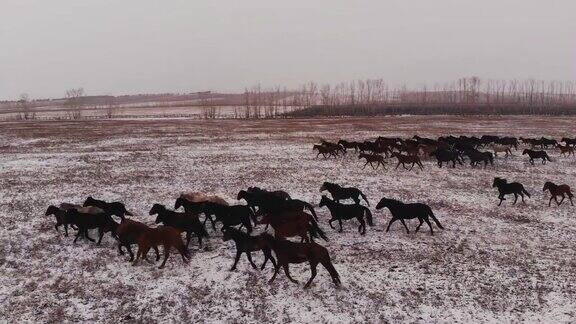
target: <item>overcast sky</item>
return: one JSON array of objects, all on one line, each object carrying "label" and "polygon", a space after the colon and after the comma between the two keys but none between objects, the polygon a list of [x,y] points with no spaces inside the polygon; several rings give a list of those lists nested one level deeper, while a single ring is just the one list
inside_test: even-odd
[{"label": "overcast sky", "polygon": [[185,0],[179,1],[109,0],[0,0],[0,99],[14,99],[26,91],[33,98],[63,96],[68,88],[84,87],[87,94],[111,94],[200,91],[205,90],[236,91],[258,83],[265,87],[277,85],[295,86],[307,81],[330,83],[365,78],[383,78],[393,85],[405,83],[411,86],[439,83],[465,76],[498,79],[576,80],[576,0],[306,0],[277,1],[273,0]]}]

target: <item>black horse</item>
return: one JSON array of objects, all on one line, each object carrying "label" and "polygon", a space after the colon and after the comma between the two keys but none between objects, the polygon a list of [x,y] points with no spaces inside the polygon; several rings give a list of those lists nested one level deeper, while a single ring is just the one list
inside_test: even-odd
[{"label": "black horse", "polygon": [[497,177],[494,179],[492,187],[497,187],[499,192],[498,198],[500,199],[498,206],[500,206],[503,200],[507,200],[503,196],[510,194],[514,194],[515,198],[513,205],[517,203],[518,195],[520,195],[524,204],[524,193],[530,198],[530,195],[525,189],[523,185],[517,182],[508,183],[506,179],[501,178]]},{"label": "black horse", "polygon": [[342,220],[348,220],[354,218],[358,220],[360,224],[358,230],[361,235],[364,235],[366,231],[366,225],[364,219],[365,215],[369,226],[373,226],[373,222],[372,215],[371,211],[366,207],[358,204],[347,205],[336,202],[323,195],[320,202],[319,207],[326,206],[329,210],[332,217],[329,221],[330,227],[334,229],[332,222],[337,220],[339,223],[339,232],[343,232],[342,224]]},{"label": "black horse", "polygon": [[327,190],[331,194],[334,201],[338,202],[344,199],[353,199],[356,204],[360,204],[359,195],[366,202],[369,207],[370,205],[366,197],[359,189],[352,187],[343,187],[337,184],[328,182],[324,182],[320,189],[320,192]]},{"label": "black horse", "polygon": [[164,225],[173,227],[183,232],[186,232],[186,247],[189,245],[192,233],[196,234],[198,238],[199,246],[202,247],[202,237],[209,237],[204,225],[200,221],[197,215],[188,213],[181,213],[169,210],[163,205],[155,203],[149,212],[149,215],[158,215],[155,221],[156,224],[163,223]]},{"label": "black horse", "polygon": [[128,211],[123,203],[119,202],[113,202],[109,203],[105,201],[95,199],[89,196],[85,201],[83,205],[84,207],[89,206],[99,207],[100,208],[110,215],[114,215],[122,218],[126,215],[133,216],[133,214]]},{"label": "black horse", "polygon": [[462,161],[457,151],[444,149],[438,149],[430,154],[431,158],[432,156],[436,158],[438,162],[437,163],[440,168],[442,167],[442,163],[446,162],[447,164],[452,161],[454,169],[456,166],[456,162],[457,162],[461,165],[462,165]]},{"label": "black horse", "polygon": [[204,225],[205,226],[207,220],[210,220],[213,230],[217,230],[215,226],[216,222],[221,222],[225,227],[238,225],[246,227],[248,233],[252,232],[251,218],[256,224],[256,220],[253,212],[247,205],[238,205],[228,206],[217,203],[207,201],[203,202],[191,202],[182,198],[177,198],[174,208],[177,209],[183,206],[187,213],[198,214],[203,212],[205,216]]},{"label": "black horse", "polygon": [[433,220],[440,229],[444,229],[443,227],[433,213],[431,208],[428,205],[420,203],[412,203],[406,204],[397,200],[382,198],[377,205],[375,209],[379,210],[386,207],[390,210],[392,217],[387,227],[386,232],[388,232],[391,225],[395,220],[400,220],[409,234],[409,230],[404,220],[409,219],[418,218],[420,222],[415,231],[418,232],[423,222],[427,223],[430,229],[431,235],[433,235],[433,231],[432,226],[429,220],[429,216]]},{"label": "black horse", "polygon": [[550,157],[548,155],[545,151],[536,151],[529,149],[525,149],[522,154],[522,155],[526,155],[526,153],[529,157],[529,160],[532,165],[534,165],[534,159],[538,159],[538,158],[542,159],[542,164],[546,164],[546,161],[551,161]]},{"label": "black horse", "polygon": [[263,252],[265,259],[260,269],[263,270],[269,258],[275,269],[276,267],[276,261],[272,255],[270,247],[263,240],[260,236],[251,236],[240,230],[230,227],[222,227],[223,237],[223,241],[227,241],[231,239],[235,242],[236,248],[236,254],[234,263],[230,271],[234,271],[242,253],[246,254],[248,260],[254,269],[258,269],[253,261],[250,253],[261,250]]},{"label": "black horse", "polygon": [[86,213],[73,208],[66,211],[65,217],[70,223],[76,225],[78,229],[77,235],[74,240],[74,244],[81,236],[93,242],[95,241],[88,236],[88,230],[93,229],[98,229],[99,234],[99,238],[97,242],[98,246],[101,243],[104,233],[110,232],[114,238],[117,238],[116,231],[119,224],[113,220],[109,214],[101,210],[97,213]]},{"label": "black horse", "polygon": [[493,154],[490,152],[482,152],[475,149],[470,149],[472,150],[466,150],[464,154],[468,156],[470,159],[470,165],[473,166],[477,165],[482,162],[484,163],[484,167],[485,169],[489,163],[492,167],[494,164],[493,159]]}]

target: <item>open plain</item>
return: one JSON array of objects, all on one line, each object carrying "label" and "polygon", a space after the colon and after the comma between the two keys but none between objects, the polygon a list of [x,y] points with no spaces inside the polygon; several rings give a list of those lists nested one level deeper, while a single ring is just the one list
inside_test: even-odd
[{"label": "open plain", "polygon": [[[576,208],[567,203],[547,207],[549,194],[541,192],[545,180],[576,186],[576,158],[562,156],[554,149],[548,150],[553,162],[531,166],[519,150],[511,158],[497,157],[494,167],[438,168],[433,160],[424,160],[424,170],[394,170],[395,162],[388,163],[388,170],[361,169],[363,164],[353,152],[337,159],[316,158],[311,146],[321,139],[372,139],[381,136],[499,135],[561,138],[574,135],[576,118],[520,117],[401,116],[372,118],[248,120],[132,119],[114,120],[0,122],[0,318],[9,322],[30,321],[116,321],[267,322],[430,322],[509,321],[548,322],[569,321],[576,318]],[[230,272],[235,250],[232,242],[222,242],[221,233],[209,229],[210,237],[202,249],[192,240],[190,265],[173,253],[164,270],[143,261],[136,268],[117,252],[115,240],[107,234],[100,246],[83,240],[73,244],[73,235],[66,237],[54,229],[54,218],[43,216],[48,205],[63,202],[81,203],[87,196],[124,202],[136,218],[152,225],[154,218],[147,213],[154,202],[173,207],[175,198],[184,191],[203,191],[215,193],[235,204],[237,192],[250,186],[284,190],[317,206],[322,194],[318,191],[324,180],[357,187],[367,194],[376,221],[363,237],[357,233],[355,220],[346,222],[343,234],[328,227],[329,211],[317,208],[322,226],[330,240],[318,242],[327,247],[344,286],[335,288],[323,267],[309,290],[302,288],[310,273],[308,265],[292,266],[292,273],[302,284],[291,283],[282,272],[273,284],[266,283],[273,273],[271,267],[256,272],[243,256],[236,271]],[[388,209],[377,211],[373,208],[381,197],[429,204],[445,228],[431,236],[425,226],[419,233],[406,234],[400,223],[395,223],[387,234],[384,230],[390,217]],[[499,208],[496,189],[491,187],[495,175],[523,183],[533,197],[512,207],[510,198]],[[263,261],[261,253],[254,253],[257,265]],[[412,220],[408,225],[413,230],[418,223]]]}]

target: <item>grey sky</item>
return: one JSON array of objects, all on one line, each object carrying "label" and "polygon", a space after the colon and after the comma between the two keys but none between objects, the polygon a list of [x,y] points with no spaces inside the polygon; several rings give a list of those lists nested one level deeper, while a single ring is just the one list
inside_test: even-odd
[{"label": "grey sky", "polygon": [[383,78],[393,85],[404,83],[412,86],[445,82],[464,76],[478,75],[482,78],[513,79],[576,80],[576,0],[346,0],[294,0],[286,1],[264,0],[185,0],[181,1],[105,0],[0,0],[0,99],[14,99],[25,91],[33,97],[62,97],[68,88],[83,86],[88,94],[110,94],[212,90],[235,91],[259,83],[264,87],[278,85],[294,86],[311,80],[331,83],[363,78]]}]

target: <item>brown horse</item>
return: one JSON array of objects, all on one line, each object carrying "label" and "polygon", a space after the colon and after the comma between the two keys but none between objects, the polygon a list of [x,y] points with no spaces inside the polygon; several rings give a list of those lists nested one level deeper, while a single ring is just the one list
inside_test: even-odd
[{"label": "brown horse", "polygon": [[[385,163],[386,163],[385,159],[382,155],[372,154],[360,153],[358,157],[360,159],[365,158],[363,159],[367,159],[365,165],[364,163],[363,170],[369,163],[373,169],[377,169],[380,164],[386,170],[384,162]],[[377,163],[375,167],[373,163]]]},{"label": "brown horse", "polygon": [[[565,184],[559,185],[557,185],[551,182],[546,182],[543,188],[543,191],[549,190],[552,196],[551,197],[549,201],[549,207],[553,198],[556,202],[558,206],[561,205],[565,198],[565,194],[567,195],[570,201],[572,206],[574,206],[572,199],[573,195],[569,186]],[[559,203],[558,199],[557,201],[557,196],[562,196],[562,198]]]},{"label": "brown horse", "polygon": [[318,150],[318,155],[317,153],[316,159],[321,153],[325,159],[330,158],[328,157],[332,156],[336,158],[338,154],[338,148],[330,146],[318,145],[314,145],[312,150]]},{"label": "brown horse", "polygon": [[[402,164],[403,168],[407,170],[411,170],[413,169],[414,165],[418,165],[418,167],[422,170],[423,170],[423,166],[420,159],[417,155],[405,155],[395,152],[390,156],[398,158],[398,163],[395,169],[396,169]],[[412,165],[409,169],[408,169],[405,164],[407,163]]]},{"label": "brown horse", "polygon": [[556,146],[560,151],[563,156],[565,156],[567,152],[568,154],[568,156],[573,155],[575,155],[575,151],[573,147],[569,146],[570,145],[563,146],[559,144],[556,145]]},{"label": "brown horse", "polygon": [[188,262],[190,258],[189,253],[184,244],[179,230],[169,226],[160,226],[156,228],[149,228],[143,231],[137,240],[138,248],[137,256],[132,265],[136,265],[141,257],[147,260],[147,253],[151,247],[156,247],[163,244],[164,250],[164,259],[159,269],[163,268],[169,256],[170,250],[172,247],[176,248],[181,255],[184,263]]},{"label": "brown horse", "polygon": [[328,240],[324,232],[319,227],[313,216],[300,210],[288,210],[278,213],[270,213],[265,215],[260,222],[262,224],[270,224],[274,230],[276,238],[284,238],[297,236],[301,237],[301,241],[309,242],[315,238],[321,238],[327,241]]},{"label": "brown horse", "polygon": [[336,286],[340,286],[341,283],[339,275],[332,263],[327,249],[316,243],[300,243],[292,242],[275,238],[266,232],[260,235],[266,243],[275,253],[277,257],[277,263],[275,267],[275,271],[272,277],[269,281],[270,285],[274,281],[281,267],[282,266],[289,280],[295,283],[299,282],[292,278],[289,272],[289,263],[302,263],[308,261],[311,269],[311,277],[303,288],[309,288],[313,280],[317,274],[317,266],[320,262],[326,268]]},{"label": "brown horse", "polygon": [[[116,234],[118,238],[118,250],[121,255],[124,255],[124,250],[123,252],[122,247],[126,248],[130,256],[129,262],[132,262],[134,259],[134,255],[131,248],[131,244],[136,244],[140,236],[150,228],[146,224],[126,218],[123,218],[120,224],[116,229]],[[158,249],[156,246],[152,246],[156,254],[156,261],[159,261],[160,257]]]}]

